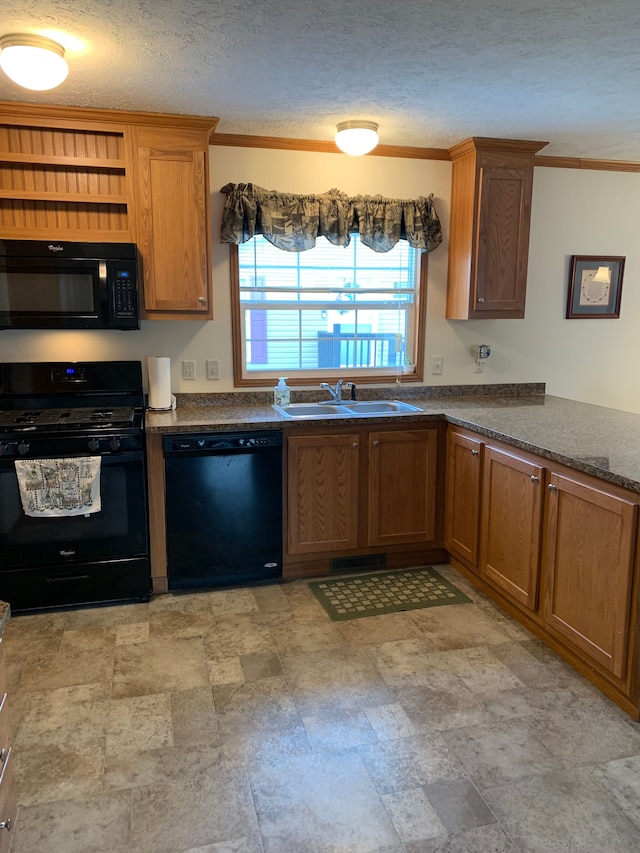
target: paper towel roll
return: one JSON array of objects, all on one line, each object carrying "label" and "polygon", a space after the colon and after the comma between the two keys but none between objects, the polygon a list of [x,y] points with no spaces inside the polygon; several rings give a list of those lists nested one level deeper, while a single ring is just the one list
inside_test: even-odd
[{"label": "paper towel roll", "polygon": [[171,393],[170,357],[147,356],[147,362],[149,384],[148,407],[155,410],[169,410],[175,407],[175,398]]}]

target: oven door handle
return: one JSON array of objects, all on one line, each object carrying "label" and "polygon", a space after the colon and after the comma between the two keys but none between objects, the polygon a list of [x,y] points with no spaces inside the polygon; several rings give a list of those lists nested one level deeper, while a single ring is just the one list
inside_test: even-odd
[{"label": "oven door handle", "polygon": [[90,573],[81,573],[75,572],[73,573],[69,573],[52,575],[48,575],[46,579],[46,583],[53,583],[84,580],[90,579]]}]

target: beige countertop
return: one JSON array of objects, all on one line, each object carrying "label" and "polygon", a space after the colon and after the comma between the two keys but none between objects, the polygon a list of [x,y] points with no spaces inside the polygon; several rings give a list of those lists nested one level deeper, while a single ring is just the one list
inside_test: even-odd
[{"label": "beige countertop", "polygon": [[436,398],[420,395],[420,388],[410,393],[394,394],[392,389],[384,389],[385,399],[404,399],[421,408],[422,412],[401,415],[318,420],[291,420],[278,413],[268,402],[268,395],[246,394],[207,395],[206,400],[196,397],[194,405],[186,394],[180,398],[178,408],[172,412],[147,412],[146,432],[163,434],[231,430],[279,428],[295,426],[296,429],[308,427],[362,426],[380,423],[412,423],[441,418],[473,430],[483,435],[501,440],[640,493],[640,415],[536,393],[481,396],[444,396]]}]

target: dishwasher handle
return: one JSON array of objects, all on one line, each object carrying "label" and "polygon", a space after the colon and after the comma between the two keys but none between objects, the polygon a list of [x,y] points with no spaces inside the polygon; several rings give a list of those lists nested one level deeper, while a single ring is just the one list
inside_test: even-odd
[{"label": "dishwasher handle", "polygon": [[282,448],[282,431],[249,432],[228,433],[224,434],[217,433],[173,435],[164,437],[164,456],[186,455],[196,453],[219,454],[239,453]]}]

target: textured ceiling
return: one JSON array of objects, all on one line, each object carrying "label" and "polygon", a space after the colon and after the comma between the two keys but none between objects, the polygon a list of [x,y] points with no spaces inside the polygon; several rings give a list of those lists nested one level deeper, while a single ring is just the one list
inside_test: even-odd
[{"label": "textured ceiling", "polygon": [[0,74],[0,99],[46,103],[220,116],[218,132],[330,140],[339,121],[357,117],[377,121],[382,144],[447,148],[471,135],[548,140],[547,154],[640,161],[640,0],[492,0],[488,3],[466,0],[244,0],[3,0],[1,34],[25,31],[52,35],[66,46],[71,71],[65,83],[49,93],[28,93]]}]

